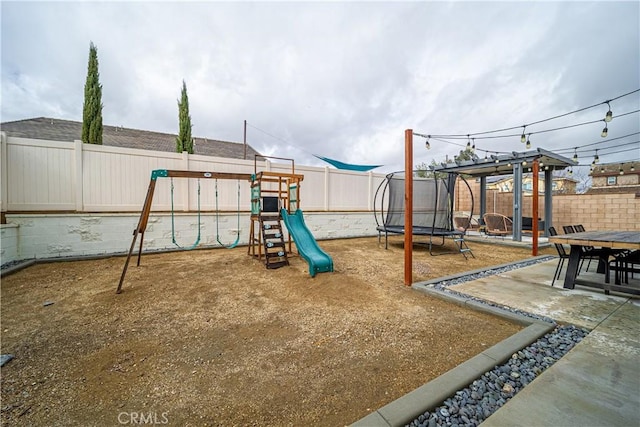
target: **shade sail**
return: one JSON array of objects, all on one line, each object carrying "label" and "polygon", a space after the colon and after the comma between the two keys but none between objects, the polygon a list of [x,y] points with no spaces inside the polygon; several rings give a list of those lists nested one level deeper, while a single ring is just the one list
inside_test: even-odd
[{"label": "shade sail", "polygon": [[356,171],[365,172],[379,167],[383,165],[364,165],[350,164],[313,154],[314,156],[334,166],[338,169]]}]

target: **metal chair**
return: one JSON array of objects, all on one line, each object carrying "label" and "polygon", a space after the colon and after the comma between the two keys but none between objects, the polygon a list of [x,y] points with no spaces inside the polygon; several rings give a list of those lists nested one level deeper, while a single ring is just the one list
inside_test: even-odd
[{"label": "metal chair", "polygon": [[[591,263],[592,258],[593,259],[606,261],[604,260],[611,251],[609,249],[605,250],[599,248],[597,249],[592,246],[581,246],[580,264],[578,270],[578,272],[582,270],[584,266],[584,261],[588,259],[587,267],[585,271],[588,271]],[[563,230],[565,234],[570,234],[585,231],[584,227],[580,224],[578,225],[567,225],[563,226]],[[608,264],[605,268],[606,273],[608,270]],[[607,275],[607,283],[608,281],[608,272]]]},{"label": "metal chair", "polygon": [[[552,287],[553,287],[556,279],[559,279],[561,271],[565,261],[569,258],[569,254],[566,251],[563,245],[559,243],[554,243],[559,256],[559,261],[555,271],[554,276],[552,282]],[[558,234],[555,227],[551,226],[548,230],[550,236],[555,236]]]}]

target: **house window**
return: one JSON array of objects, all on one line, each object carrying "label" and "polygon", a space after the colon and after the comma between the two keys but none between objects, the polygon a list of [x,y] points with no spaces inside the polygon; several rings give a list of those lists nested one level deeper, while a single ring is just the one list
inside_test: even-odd
[{"label": "house window", "polygon": [[533,190],[533,186],[531,182],[526,182],[528,183],[524,183],[523,187],[525,191],[531,191]]},{"label": "house window", "polygon": [[616,176],[610,176],[608,177],[607,178],[607,185],[616,185]]}]

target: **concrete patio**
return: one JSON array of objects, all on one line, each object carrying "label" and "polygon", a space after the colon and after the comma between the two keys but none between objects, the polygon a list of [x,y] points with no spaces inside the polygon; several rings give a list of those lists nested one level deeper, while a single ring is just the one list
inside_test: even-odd
[{"label": "concrete patio", "polygon": [[[640,374],[637,369],[640,356],[640,298],[613,292],[609,295],[598,289],[577,287],[573,290],[563,289],[561,280],[550,286],[558,260],[551,260],[527,267],[453,286],[452,290],[484,300],[553,319],[560,324],[570,324],[590,330],[589,335],[481,424],[485,426],[633,426],[640,425]],[[544,322],[529,321],[529,326],[521,332],[486,351],[433,381],[374,412],[354,424],[365,426],[389,426],[404,425],[413,419],[411,414],[420,413],[438,406],[446,396],[453,394],[463,384],[469,384],[491,367],[510,357],[515,352],[544,335],[552,326]],[[413,285],[415,289],[503,316],[515,316],[496,308],[484,307],[435,289],[426,282]],[[589,271],[580,275],[598,280],[597,273]],[[637,276],[631,282],[640,286],[640,280]]]}]

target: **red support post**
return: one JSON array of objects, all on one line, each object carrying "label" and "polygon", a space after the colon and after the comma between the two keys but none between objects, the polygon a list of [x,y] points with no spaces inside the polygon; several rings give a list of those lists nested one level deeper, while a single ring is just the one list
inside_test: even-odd
[{"label": "red support post", "polygon": [[533,177],[533,183],[532,206],[533,213],[532,214],[532,236],[533,240],[532,247],[532,256],[538,256],[538,232],[539,224],[538,226],[539,210],[539,160],[534,158],[532,167]]},{"label": "red support post", "polygon": [[405,206],[404,237],[404,283],[407,287],[412,285],[412,259],[413,237],[412,233],[413,227],[413,130],[408,128],[405,132],[405,198],[404,196]]}]

